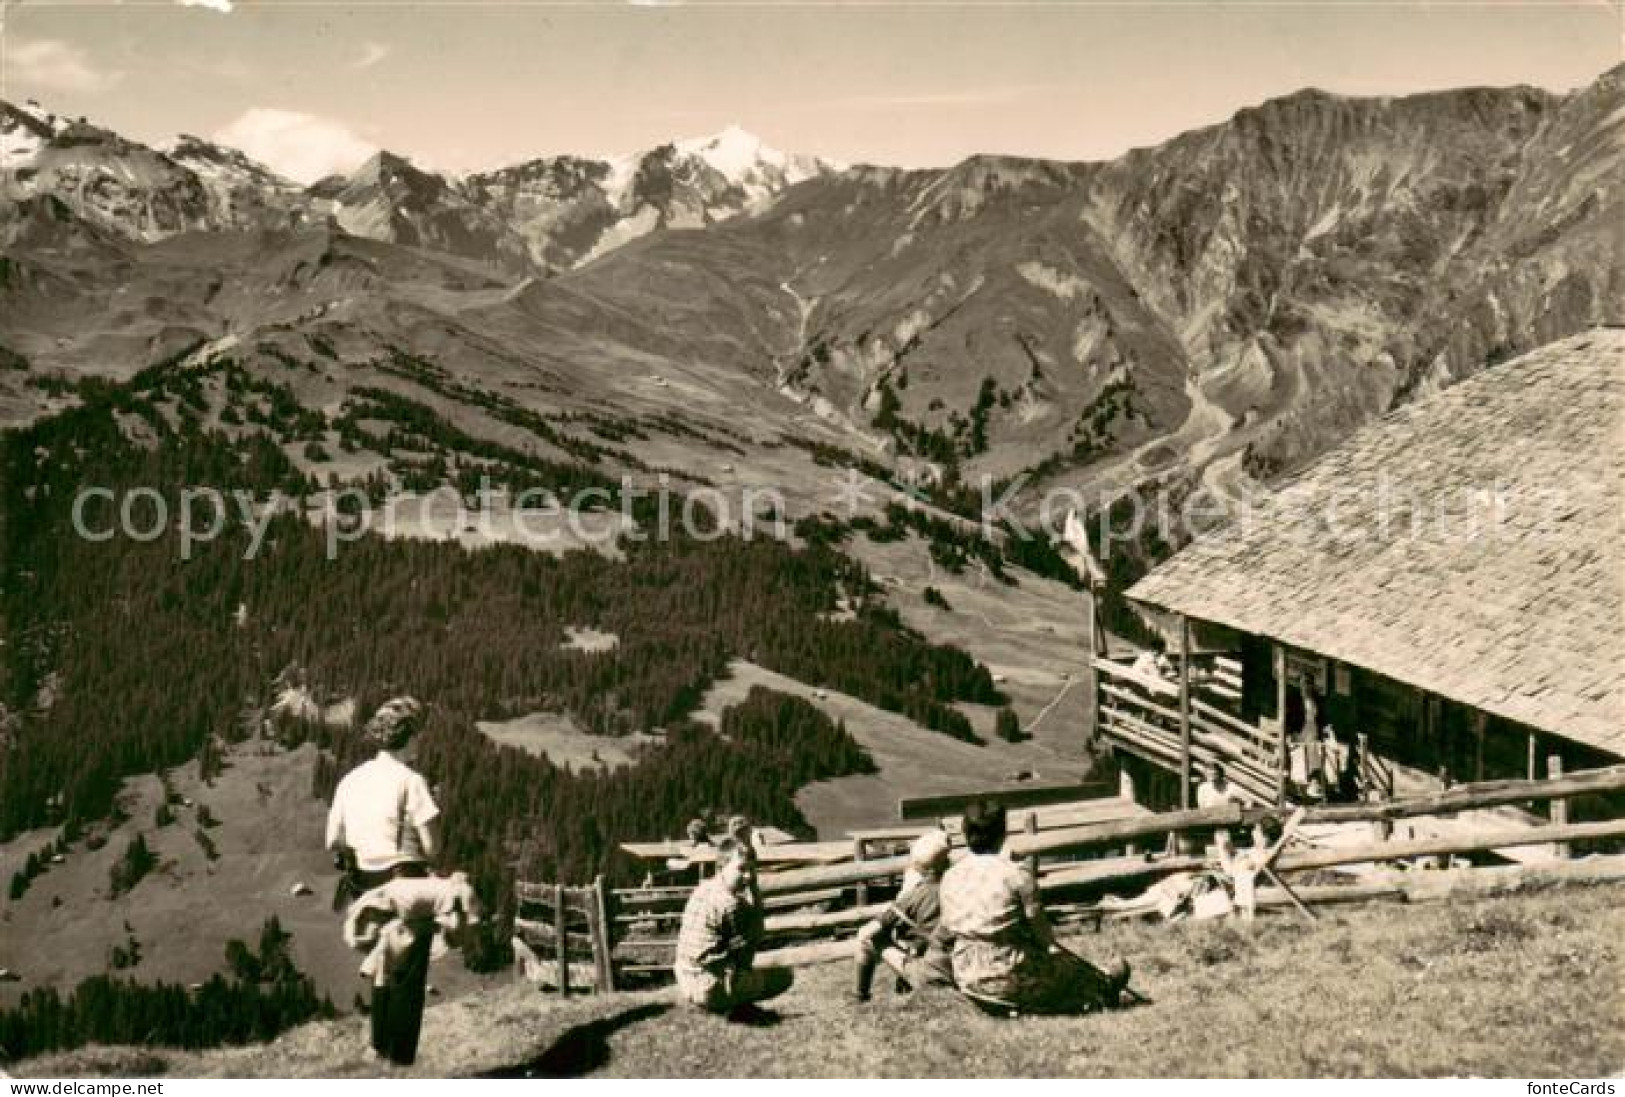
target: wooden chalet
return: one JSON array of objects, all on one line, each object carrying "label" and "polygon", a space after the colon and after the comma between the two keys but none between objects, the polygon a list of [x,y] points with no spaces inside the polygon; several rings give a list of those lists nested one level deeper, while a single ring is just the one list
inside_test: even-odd
[{"label": "wooden chalet", "polygon": [[1257,802],[1285,798],[1287,757],[1306,695],[1358,757],[1367,788],[1390,795],[1458,783],[1607,765],[1625,758],[1625,531],[1625,331],[1602,327],[1547,345],[1388,414],[1306,468],[1219,530],[1200,537],[1126,592],[1168,638],[1169,675],[1142,674],[1120,659],[1096,659],[1097,732],[1131,770],[1161,784],[1161,799],[1189,801],[1192,776],[1207,762],[1223,760],[1241,792]]}]

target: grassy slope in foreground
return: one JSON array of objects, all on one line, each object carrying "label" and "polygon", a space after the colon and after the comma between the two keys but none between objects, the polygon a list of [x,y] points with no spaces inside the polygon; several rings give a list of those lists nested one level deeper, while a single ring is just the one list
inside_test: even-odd
[{"label": "grassy slope in foreground", "polygon": [[[1327,914],[1313,927],[1288,914],[1269,917],[1250,930],[1235,924],[1112,927],[1079,943],[1092,956],[1128,956],[1138,969],[1135,982],[1153,1004],[1122,1012],[1081,1018],[991,1019],[949,995],[901,999],[884,992],[869,1006],[853,1008],[841,999],[850,971],[842,964],[802,970],[798,985],[776,1004],[777,1024],[725,1030],[725,1021],[674,1008],[670,992],[578,999],[562,1005],[521,985],[437,1006],[427,1013],[423,1056],[413,1074],[430,1075],[813,1076],[1597,1076],[1625,1069],[1625,975],[1620,956],[1625,927],[1621,888],[1609,884],[1454,904],[1376,905]],[[364,1018],[353,1017],[298,1028],[270,1046],[195,1054],[135,1049],[91,1049],[19,1064],[13,1073],[43,1076],[150,1073],[225,1076],[352,1076],[378,1073],[364,1057]]]}]

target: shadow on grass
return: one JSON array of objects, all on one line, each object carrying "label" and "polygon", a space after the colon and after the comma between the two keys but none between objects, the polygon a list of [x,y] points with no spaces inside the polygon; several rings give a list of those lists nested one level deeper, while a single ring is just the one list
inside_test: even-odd
[{"label": "shadow on grass", "polygon": [[610,1059],[609,1038],[630,1025],[660,1016],[670,1011],[671,1003],[647,1003],[608,1017],[572,1027],[561,1034],[557,1040],[537,1057],[526,1062],[483,1072],[476,1077],[503,1079],[528,1078],[565,1078],[582,1077],[606,1065]]},{"label": "shadow on grass", "polygon": [[776,1011],[753,1004],[738,1006],[727,1014],[727,1019],[730,1023],[755,1028],[772,1028],[783,1022],[783,1016]]}]

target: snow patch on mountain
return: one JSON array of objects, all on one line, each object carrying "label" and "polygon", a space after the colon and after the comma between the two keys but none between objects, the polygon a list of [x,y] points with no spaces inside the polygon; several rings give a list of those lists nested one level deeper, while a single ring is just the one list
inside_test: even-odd
[{"label": "snow patch on mountain", "polygon": [[1016,269],[1021,277],[1031,284],[1050,293],[1061,300],[1070,301],[1080,296],[1087,296],[1090,291],[1090,284],[1079,277],[1035,261],[1019,263]]}]

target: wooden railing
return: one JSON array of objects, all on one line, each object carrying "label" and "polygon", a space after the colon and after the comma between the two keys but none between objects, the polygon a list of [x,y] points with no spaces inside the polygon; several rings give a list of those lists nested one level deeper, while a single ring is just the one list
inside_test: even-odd
[{"label": "wooden railing", "polygon": [[1393,798],[1395,791],[1395,775],[1393,767],[1384,761],[1371,750],[1369,743],[1368,736],[1362,733],[1357,738],[1358,759],[1360,776],[1362,787],[1373,790],[1383,799]]},{"label": "wooden railing", "polygon": [[[1108,743],[1178,772],[1182,751],[1178,685],[1159,676],[1138,673],[1129,665],[1102,658],[1094,659],[1098,685],[1098,728]],[[1192,759],[1200,764],[1222,763],[1231,782],[1255,803],[1275,803],[1281,762],[1278,737],[1223,711],[1215,702],[1202,697],[1206,683],[1216,680],[1228,688],[1228,680],[1217,674],[1193,683],[1189,708]]]},{"label": "wooden railing", "polygon": [[[1239,665],[1220,657],[1212,670],[1192,678],[1190,695],[1191,757],[1197,764],[1223,763],[1229,778],[1253,803],[1275,804],[1284,763],[1280,730],[1271,720],[1256,726],[1225,710],[1225,704],[1234,707],[1240,700]],[[1141,674],[1127,664],[1097,657],[1099,729],[1106,741],[1177,773],[1182,752],[1178,685],[1158,675]],[[1393,768],[1371,750],[1365,734],[1347,748],[1355,751],[1361,787],[1383,798],[1391,798],[1395,792]]]},{"label": "wooden railing", "polygon": [[[591,962],[599,988],[614,988],[623,977],[670,971],[681,914],[692,886],[606,890],[600,879],[590,889],[519,883],[522,915],[514,927],[523,940],[557,957],[567,990],[569,961]],[[1007,854],[1034,862],[1045,903],[1080,910],[1078,899],[1147,884],[1169,874],[1209,867],[1206,856],[1185,853],[1162,856],[1127,855],[1119,851],[1157,836],[1241,826],[1285,811],[1272,806],[1246,807],[1233,803],[1201,810],[1144,814],[1011,835],[1006,844]],[[851,954],[850,932],[885,908],[882,901],[907,868],[906,856],[887,856],[760,872],[768,938],[757,962],[763,966],[792,966],[845,957]],[[1274,867],[1282,874],[1361,864],[1550,844],[1563,851],[1572,842],[1625,838],[1625,818],[1519,827],[1502,822],[1399,841],[1380,840],[1329,848],[1294,846],[1282,853]],[[1479,782],[1403,799],[1298,809],[1303,824],[1374,823],[1451,814],[1529,802],[1563,802],[1575,796],[1625,791],[1625,764],[1545,779]],[[1301,900],[1332,902],[1391,896],[1396,888],[1355,882],[1348,885],[1294,889]],[[1625,877],[1625,856],[1599,859],[1601,878]]]}]

